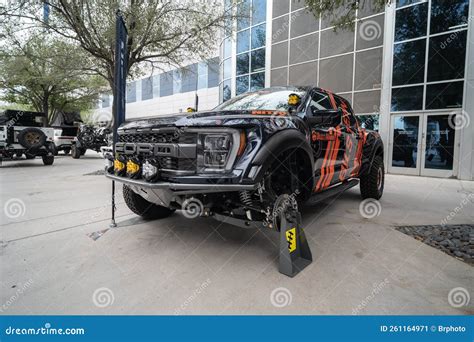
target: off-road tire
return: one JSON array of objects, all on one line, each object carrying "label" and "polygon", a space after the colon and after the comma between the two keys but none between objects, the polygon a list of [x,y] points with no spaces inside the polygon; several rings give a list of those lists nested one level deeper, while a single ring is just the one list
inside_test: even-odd
[{"label": "off-road tire", "polygon": [[46,165],[52,165],[54,162],[54,155],[44,155],[43,157],[42,155],[43,164]]},{"label": "off-road tire", "polygon": [[360,187],[361,195],[363,199],[372,198],[377,200],[381,198],[383,193],[384,185],[384,180],[385,176],[383,160],[381,156],[375,156],[372,162],[369,172],[364,175],[360,176]]},{"label": "off-road tire", "polygon": [[41,129],[33,127],[29,127],[22,130],[18,135],[18,142],[25,148],[31,150],[37,150],[45,144],[47,138],[45,134]]},{"label": "off-road tire", "polygon": [[160,206],[153,203],[149,202],[139,195],[134,192],[131,188],[126,185],[123,185],[123,196],[126,204],[131,211],[136,214],[147,220],[165,218],[171,215],[175,210]]},{"label": "off-road tire", "polygon": [[81,155],[81,151],[80,150],[76,145],[72,145],[71,151],[71,155],[73,159],[79,159]]}]

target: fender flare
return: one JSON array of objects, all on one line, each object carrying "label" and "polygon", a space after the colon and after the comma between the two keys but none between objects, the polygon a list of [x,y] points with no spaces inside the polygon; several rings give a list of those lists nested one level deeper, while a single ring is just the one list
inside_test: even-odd
[{"label": "fender flare", "polygon": [[373,163],[374,158],[379,155],[383,158],[384,152],[384,146],[382,140],[377,138],[373,137],[374,140],[366,143],[364,147],[365,152],[363,153],[362,168],[360,174],[361,175],[370,173]]},{"label": "fender flare", "polygon": [[284,130],[273,135],[265,142],[255,156],[250,165],[250,169],[255,166],[260,166],[260,169],[254,178],[256,183],[260,182],[263,178],[265,173],[271,166],[278,156],[287,151],[293,149],[297,149],[303,152],[303,154],[311,166],[311,180],[310,189],[314,188],[314,158],[312,149],[304,134],[298,130],[294,129]]}]

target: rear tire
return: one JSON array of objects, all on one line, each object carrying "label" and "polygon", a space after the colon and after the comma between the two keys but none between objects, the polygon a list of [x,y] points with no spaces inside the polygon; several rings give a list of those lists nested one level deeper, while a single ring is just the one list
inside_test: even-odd
[{"label": "rear tire", "polygon": [[360,187],[361,195],[363,199],[372,198],[377,200],[381,198],[383,193],[384,185],[384,177],[385,177],[383,160],[381,156],[375,156],[372,162],[372,164],[368,173],[360,177]]},{"label": "rear tire", "polygon": [[165,218],[171,215],[175,210],[171,209],[149,202],[139,195],[134,192],[129,186],[123,184],[123,196],[126,204],[131,211],[145,219],[149,220],[154,219],[158,219]]},{"label": "rear tire", "polygon": [[77,159],[79,159],[81,155],[80,149],[75,145],[72,145],[71,152],[71,154],[72,158]]},{"label": "rear tire", "polygon": [[52,165],[54,162],[54,155],[44,155],[46,156],[42,156],[43,164],[46,165]]}]

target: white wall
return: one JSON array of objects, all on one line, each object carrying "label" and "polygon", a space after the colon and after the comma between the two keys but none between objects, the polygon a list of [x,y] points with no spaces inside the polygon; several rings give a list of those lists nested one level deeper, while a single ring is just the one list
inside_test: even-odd
[{"label": "white wall", "polygon": [[[136,118],[170,114],[182,112],[185,112],[188,107],[194,107],[195,101],[195,93],[193,90],[192,92],[180,93],[162,97],[158,97],[151,99],[142,101],[137,95],[137,100],[138,101],[126,104],[126,118],[127,120]],[[199,111],[211,109],[217,106],[219,102],[219,89],[218,87],[199,89],[197,93],[199,97]],[[112,106],[111,104],[109,107],[96,109],[93,114],[94,117],[104,117],[111,116]],[[110,103],[112,104],[112,99]]]}]

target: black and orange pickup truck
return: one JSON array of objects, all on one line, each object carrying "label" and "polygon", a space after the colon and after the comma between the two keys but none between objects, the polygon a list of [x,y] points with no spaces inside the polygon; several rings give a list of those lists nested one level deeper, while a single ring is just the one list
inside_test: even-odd
[{"label": "black and orange pickup truck", "polygon": [[384,184],[383,144],[379,134],[361,127],[347,100],[329,91],[314,87],[272,87],[237,96],[208,111],[153,117],[124,123],[118,130],[118,141],[106,173],[107,177],[122,183],[125,202],[133,212],[145,218],[163,218],[180,209],[186,217],[206,216],[244,227],[259,225],[270,227],[277,225],[274,205],[277,198],[283,194],[292,196],[298,204],[312,204],[359,184],[362,197],[378,199],[382,196]]}]

